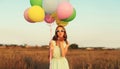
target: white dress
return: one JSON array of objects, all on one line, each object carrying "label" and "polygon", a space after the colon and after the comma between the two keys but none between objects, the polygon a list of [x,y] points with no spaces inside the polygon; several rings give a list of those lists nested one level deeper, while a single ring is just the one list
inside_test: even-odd
[{"label": "white dress", "polygon": [[[69,65],[67,59],[66,58],[61,56],[61,50],[59,46],[56,46],[56,42],[54,41],[52,41],[54,46],[52,47],[54,47],[53,52],[53,56],[51,62],[51,69],[69,69]],[[64,48],[66,45],[66,43],[64,43]]]}]

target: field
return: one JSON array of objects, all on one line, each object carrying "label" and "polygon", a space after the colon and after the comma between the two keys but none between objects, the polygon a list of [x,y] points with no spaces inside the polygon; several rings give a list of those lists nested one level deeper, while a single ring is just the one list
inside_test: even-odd
[{"label": "field", "polygon": [[[36,47],[32,48],[21,48],[16,47],[12,48],[0,48],[0,69],[47,69],[49,68],[48,53],[48,49],[46,48],[40,48]],[[69,49],[69,50],[66,57],[67,58],[69,63],[70,69],[120,69],[120,50],[89,50],[73,49]]]}]

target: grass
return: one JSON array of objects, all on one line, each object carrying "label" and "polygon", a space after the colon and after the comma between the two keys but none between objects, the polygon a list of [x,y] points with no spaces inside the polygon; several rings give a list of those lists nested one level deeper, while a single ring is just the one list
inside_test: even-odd
[{"label": "grass", "polygon": [[[48,49],[42,48],[20,48],[14,47],[16,48],[1,48],[0,51],[0,69],[47,69],[49,68],[48,53]],[[69,50],[66,57],[67,58],[69,63],[70,69],[120,69],[120,50],[87,50],[73,49],[69,49]]]}]

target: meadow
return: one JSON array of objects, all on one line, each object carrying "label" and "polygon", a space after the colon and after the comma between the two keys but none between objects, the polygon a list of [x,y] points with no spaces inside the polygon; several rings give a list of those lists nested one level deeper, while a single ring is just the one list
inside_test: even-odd
[{"label": "meadow", "polygon": [[[6,48],[0,48],[0,69],[47,69],[49,68],[48,53],[48,48],[32,47],[28,48],[16,47],[10,47]],[[73,49],[69,49],[69,50],[66,57],[67,58],[69,63],[70,69],[120,69],[120,50],[89,50]]]}]

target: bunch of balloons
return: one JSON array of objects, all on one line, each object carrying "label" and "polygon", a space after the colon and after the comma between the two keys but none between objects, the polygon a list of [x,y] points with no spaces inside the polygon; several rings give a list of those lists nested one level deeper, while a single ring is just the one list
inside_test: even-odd
[{"label": "bunch of balloons", "polygon": [[69,22],[73,20],[76,16],[76,12],[75,8],[72,8],[74,7],[70,4],[69,0],[30,0],[31,7],[26,9],[24,12],[24,16],[25,20],[31,23],[35,23],[44,21],[49,24],[55,23],[53,22],[56,21],[56,24],[59,25],[66,26],[68,23]]}]

